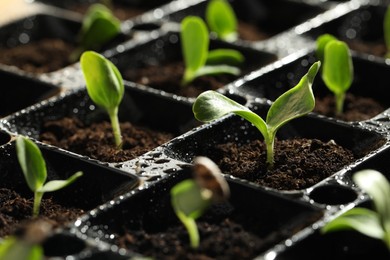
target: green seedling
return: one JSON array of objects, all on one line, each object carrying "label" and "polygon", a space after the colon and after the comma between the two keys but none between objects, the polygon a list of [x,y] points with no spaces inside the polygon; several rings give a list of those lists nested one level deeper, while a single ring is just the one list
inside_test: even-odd
[{"label": "green seedling", "polygon": [[200,94],[194,102],[192,110],[196,119],[203,122],[208,122],[220,118],[229,113],[233,113],[247,120],[255,126],[260,131],[263,136],[267,151],[267,157],[266,162],[269,168],[272,168],[274,163],[274,143],[277,131],[282,126],[291,120],[302,116],[312,111],[315,105],[315,101],[312,89],[312,84],[317,73],[320,67],[320,61],[316,61],[309,69],[308,73],[302,77],[298,84],[277,98],[270,107],[265,121],[259,116],[248,108],[215,91],[207,91]]},{"label": "green seedling", "polygon": [[222,202],[228,198],[230,193],[228,184],[222,175],[217,165],[212,161],[206,157],[195,157],[194,162],[193,171],[194,175],[194,179],[185,180],[175,185],[171,190],[171,204],[177,216],[188,231],[191,248],[198,248],[200,241],[196,220],[203,215],[206,210],[214,203]]},{"label": "green seedling", "polygon": [[84,17],[81,29],[78,36],[78,48],[71,54],[70,59],[72,61],[78,60],[80,56],[84,51],[89,50],[93,50],[97,51],[105,44],[117,36],[121,31],[120,22],[113,14],[109,8],[102,4],[97,3],[90,6]]},{"label": "green seedling", "polygon": [[335,218],[322,227],[321,231],[324,233],[332,232],[342,230],[354,230],[370,237],[383,241],[390,251],[390,185],[386,178],[378,171],[370,169],[366,169],[358,172],[353,175],[353,179],[356,184],[372,198],[374,208],[373,210],[360,207],[353,208]]},{"label": "green seedling", "polygon": [[51,235],[53,230],[53,226],[48,222],[40,219],[37,219],[33,221],[23,225],[23,228],[13,234],[8,236],[0,241],[0,260],[41,260],[46,259],[44,256],[44,251],[42,245],[47,238]]},{"label": "green seedling", "polygon": [[324,60],[324,58],[325,46],[331,41],[336,40],[338,39],[334,36],[330,34],[321,34],[316,40],[316,55],[319,61],[320,60],[323,64]]},{"label": "green seedling", "polygon": [[86,51],[81,55],[80,62],[81,68],[85,79],[87,91],[93,102],[107,111],[111,122],[116,147],[121,150],[122,139],[118,115],[118,110],[124,94],[124,89],[123,80],[120,72],[114,64],[103,56],[93,51]]},{"label": "green seedling", "polygon": [[33,193],[34,191],[33,217],[38,216],[41,202],[43,196],[45,192],[51,192],[59,190],[67,186],[72,183],[84,173],[79,171],[66,180],[55,180],[45,183],[47,178],[47,173],[46,164],[44,159],[38,146],[32,141],[25,137],[19,136],[16,141],[16,151],[18,160],[24,175],[26,181],[28,186]]},{"label": "green seedling", "polygon": [[323,62],[322,71],[322,79],[330,91],[332,91],[335,96],[336,106],[336,114],[340,114],[343,113],[344,102],[346,93],[352,84],[354,75],[353,63],[350,51],[348,46],[345,42],[337,40],[334,36],[327,34],[320,36],[317,40],[317,56]]},{"label": "green seedling", "polygon": [[193,16],[187,16],[181,23],[181,44],[185,65],[185,70],[182,81],[183,86],[187,85],[195,79],[195,78],[206,75],[216,75],[225,73],[235,75],[239,75],[241,71],[238,67],[229,64],[241,64],[244,60],[243,55],[238,51],[230,49],[218,49],[209,51],[209,35],[207,27],[205,23],[201,18]]},{"label": "green seedling", "polygon": [[232,7],[227,0],[210,0],[206,8],[206,15],[205,15],[207,23],[209,27],[212,32],[216,33],[217,37],[223,40],[231,42],[237,40],[238,36],[237,29],[237,20],[236,15]]},{"label": "green seedling", "polygon": [[8,260],[12,259],[21,260],[43,260],[44,258],[43,248],[39,245],[31,244],[17,238],[13,236],[9,236],[2,241],[1,240],[0,249],[0,260]]},{"label": "green seedling", "polygon": [[389,5],[386,10],[384,18],[383,26],[384,30],[383,32],[384,34],[384,38],[387,51],[385,58],[390,58],[390,5]]}]

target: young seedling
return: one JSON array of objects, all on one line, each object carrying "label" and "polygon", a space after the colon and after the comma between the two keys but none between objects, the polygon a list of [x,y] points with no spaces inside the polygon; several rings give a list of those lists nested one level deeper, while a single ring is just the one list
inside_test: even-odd
[{"label": "young seedling", "polygon": [[3,240],[0,245],[0,260],[16,259],[33,260],[43,260],[43,251],[42,247],[38,245],[34,245],[26,244],[25,242],[20,240],[13,236],[9,236]]},{"label": "young seedling", "polygon": [[44,256],[44,251],[42,245],[49,235],[51,235],[53,230],[53,226],[49,222],[39,219],[24,225],[22,229],[7,237],[0,241],[0,260],[40,260],[47,259]]},{"label": "young seedling", "polygon": [[27,184],[32,192],[34,192],[33,217],[37,217],[39,213],[40,206],[42,198],[45,192],[51,192],[59,190],[71,184],[72,183],[83,174],[81,171],[77,172],[66,180],[55,180],[45,183],[47,178],[47,173],[46,164],[44,159],[38,146],[34,142],[27,138],[19,136],[16,141],[16,149],[17,157],[25,178]]},{"label": "young seedling", "polygon": [[99,50],[103,45],[111,40],[119,34],[121,30],[120,25],[120,21],[114,16],[109,8],[102,4],[95,3],[91,5],[85,15],[80,32],[79,31],[78,39],[79,45],[77,49],[71,54],[70,59],[73,62],[79,59],[80,55],[87,50]]},{"label": "young seedling", "polygon": [[182,81],[183,86],[187,85],[195,79],[195,78],[206,75],[216,75],[225,73],[235,75],[240,75],[240,69],[229,64],[238,64],[243,62],[244,58],[240,52],[232,49],[220,49],[209,51],[209,36],[207,27],[205,23],[201,18],[194,16],[187,16],[181,23],[181,44],[185,65],[185,70]]},{"label": "young seedling", "polygon": [[332,91],[335,96],[336,106],[336,114],[342,114],[343,110],[345,98],[345,94],[352,84],[354,75],[353,64],[351,54],[348,46],[345,42],[337,40],[332,36],[328,34],[319,37],[317,40],[317,54],[319,59],[323,61],[322,72],[322,79],[330,91]]},{"label": "young seedling", "polygon": [[323,64],[324,60],[324,58],[325,46],[331,41],[336,40],[338,39],[334,36],[330,34],[321,34],[316,40],[316,55],[319,61],[320,60]]},{"label": "young seedling", "polygon": [[43,248],[39,245],[33,244],[28,243],[14,236],[8,236],[1,242],[0,247],[0,260],[8,260],[13,259],[22,260],[43,260],[44,258]]},{"label": "young seedling", "polygon": [[312,111],[315,105],[315,101],[312,89],[312,84],[321,64],[318,60],[309,69],[308,73],[302,77],[300,81],[297,85],[280,96],[275,100],[269,109],[265,121],[259,116],[248,108],[215,91],[207,91],[200,94],[194,102],[192,110],[196,119],[203,122],[208,122],[219,118],[229,113],[233,113],[247,120],[255,126],[260,131],[263,136],[267,151],[267,157],[266,162],[269,168],[272,168],[274,163],[274,143],[277,130],[291,120],[302,116]]},{"label": "young seedling", "polygon": [[335,218],[326,224],[321,230],[322,233],[332,232],[342,230],[354,230],[370,237],[377,239],[382,240],[390,251],[390,185],[386,178],[378,171],[370,169],[366,169],[358,172],[353,175],[353,179],[356,184],[371,197],[374,205],[374,210],[359,207],[353,208]]},{"label": "young seedling", "polygon": [[106,110],[109,116],[111,123],[116,147],[121,150],[122,139],[118,115],[118,109],[124,94],[124,88],[122,76],[116,66],[110,61],[100,54],[93,51],[85,51],[80,58],[80,64],[86,83],[87,92],[94,103]]},{"label": "young seedling", "polygon": [[237,29],[237,19],[234,11],[232,7],[227,0],[210,0],[206,8],[206,15],[205,15],[207,23],[209,27],[212,32],[216,33],[217,37],[223,40],[231,42],[237,40],[238,36]]},{"label": "young seedling", "polygon": [[214,203],[222,202],[228,198],[230,194],[229,186],[223,177],[217,165],[212,161],[206,157],[195,157],[194,162],[193,171],[194,175],[194,179],[185,180],[175,185],[171,190],[171,203],[177,216],[188,231],[190,242],[192,248],[198,248],[200,240],[198,229],[195,220],[202,216],[205,211]]}]

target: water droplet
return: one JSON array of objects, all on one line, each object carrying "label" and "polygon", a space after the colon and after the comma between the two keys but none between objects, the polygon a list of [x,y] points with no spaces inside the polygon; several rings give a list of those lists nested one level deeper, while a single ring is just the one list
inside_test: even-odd
[{"label": "water droplet", "polygon": [[28,34],[24,33],[21,33],[19,36],[19,41],[24,44],[29,42],[30,38]]},{"label": "water droplet", "polygon": [[159,8],[158,8],[154,10],[153,13],[154,17],[157,19],[161,19],[164,14],[163,10]]}]

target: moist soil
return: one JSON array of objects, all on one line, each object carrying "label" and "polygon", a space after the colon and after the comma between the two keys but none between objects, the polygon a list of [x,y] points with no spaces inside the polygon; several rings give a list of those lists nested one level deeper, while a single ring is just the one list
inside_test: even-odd
[{"label": "moist soil", "polygon": [[355,155],[350,151],[338,145],[333,141],[325,142],[315,139],[295,138],[297,139],[275,140],[274,168],[270,170],[267,169],[266,160],[266,148],[264,142],[260,140],[255,140],[246,144],[240,145],[236,143],[227,143],[215,145],[214,147],[208,147],[199,154],[207,156],[211,159],[218,165],[223,173],[232,175],[258,184],[264,186],[279,190],[297,190],[307,188],[334,174],[344,166],[348,165],[356,160]]},{"label": "moist soil", "polygon": [[[116,234],[115,243],[119,246],[155,259],[171,260],[180,259],[197,260],[226,259],[253,259],[261,253],[273,245],[289,237],[303,228],[315,222],[321,217],[320,213],[307,216],[298,223],[292,227],[284,225],[281,229],[282,223],[275,224],[275,215],[271,214],[260,214],[261,216],[245,214],[239,210],[235,210],[227,214],[221,214],[225,209],[216,209],[217,214],[208,212],[196,221],[199,232],[200,240],[199,248],[195,249],[191,248],[189,242],[188,233],[182,224],[178,222],[176,216],[164,216],[165,213],[159,211],[158,215],[159,219],[155,221],[151,224],[147,216],[139,220],[140,229],[122,227],[120,234]],[[153,213],[157,212],[159,206]],[[170,207],[169,211],[174,212]],[[264,223],[273,223],[268,225]]]},{"label": "moist soil", "polygon": [[256,26],[252,24],[243,22],[244,21],[239,21],[237,28],[237,31],[240,39],[247,41],[259,41],[267,39],[271,37],[272,36],[262,31]]},{"label": "moist soil", "polygon": [[211,76],[204,76],[197,78],[192,82],[185,86],[180,85],[184,72],[184,65],[182,61],[172,62],[174,61],[162,64],[148,66],[137,69],[130,69],[124,72],[123,78],[128,80],[160,90],[181,96],[190,97],[196,97],[203,92],[207,90],[216,90],[233,81],[239,77],[236,76],[226,74]]},{"label": "moist soil", "polygon": [[38,74],[52,72],[63,68],[71,64],[69,57],[70,55],[76,47],[72,44],[59,39],[49,38],[39,40],[11,48],[6,48],[0,49],[0,63],[12,66],[15,66],[24,71]]},{"label": "moist soil", "polygon": [[49,195],[44,195],[41,205],[40,214],[37,218],[32,218],[33,198],[27,199],[23,197],[14,191],[6,188],[0,188],[0,237],[4,237],[13,233],[17,230],[24,227],[24,226],[33,221],[42,220],[49,223],[53,228],[62,227],[81,216],[85,212],[81,209],[63,207],[52,200]]},{"label": "moist soil", "polygon": [[363,41],[356,39],[352,40],[346,40],[347,45],[348,43],[349,48],[358,52],[369,54],[379,57],[385,57],[385,56],[387,52],[387,48],[385,44],[384,45],[384,40],[382,40],[375,42]]},{"label": "moist soil", "polygon": [[45,122],[39,139],[43,142],[98,160],[106,162],[121,162],[133,159],[159,146],[173,138],[172,134],[153,130],[146,127],[134,125],[129,122],[120,123],[123,141],[122,145],[122,149],[116,149],[111,124],[106,121],[86,125],[77,118],[70,118],[66,117],[59,120]]},{"label": "moist soil", "polygon": [[353,121],[361,121],[370,119],[384,111],[386,107],[378,102],[374,99],[369,97],[357,96],[351,93],[347,92],[344,103],[344,111],[340,114],[336,114],[336,108],[334,95],[329,95],[322,98],[320,97],[316,97],[316,105],[313,111],[314,112],[330,117],[336,118],[341,120],[350,122]]}]

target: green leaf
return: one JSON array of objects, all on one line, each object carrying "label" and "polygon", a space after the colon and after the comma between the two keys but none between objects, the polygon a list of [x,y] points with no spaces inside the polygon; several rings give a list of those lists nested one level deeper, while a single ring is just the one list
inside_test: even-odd
[{"label": "green leaf", "polygon": [[181,182],[175,185],[171,190],[171,196],[172,204],[176,212],[180,212],[189,218],[196,219],[202,215],[204,211],[210,204],[210,198],[205,198],[202,194],[201,190],[194,180],[189,179]]},{"label": "green leaf", "polygon": [[206,64],[207,57],[208,53],[209,43],[209,37],[207,28],[205,24],[201,18],[194,16],[186,16],[181,23],[181,35],[180,33],[183,55],[186,69],[184,79],[186,81],[190,81],[193,79],[195,72]]},{"label": "green leaf", "polygon": [[85,79],[88,93],[93,102],[102,107],[108,110],[112,110],[119,106],[124,94],[124,88],[122,76],[114,64],[103,56],[93,51],[87,51],[82,54],[80,61],[81,68]]},{"label": "green leaf", "polygon": [[34,142],[29,139],[22,136],[18,136],[16,140],[16,149],[17,157],[27,183],[30,189],[34,192],[38,190],[42,187],[46,180],[47,176],[46,164],[44,159],[39,148]]},{"label": "green leaf", "polygon": [[241,64],[244,62],[245,58],[239,51],[231,49],[216,49],[214,50],[210,50],[208,53],[206,64],[210,65],[221,64],[233,65],[236,66]]},{"label": "green leaf", "polygon": [[298,84],[293,88],[289,90],[277,98],[273,103],[270,108],[268,112],[266,121],[270,132],[276,132],[281,126],[285,124],[289,121],[298,117],[300,117],[310,112],[314,109],[315,104],[315,100],[312,89],[312,85],[316,75],[320,67],[321,63],[319,60],[310,67],[308,73],[303,76]]},{"label": "green leaf", "polygon": [[348,90],[352,83],[353,79],[353,65],[351,55],[348,47],[346,43],[338,40],[334,40],[325,45],[324,59],[322,73],[322,77],[324,81],[327,86],[333,93],[337,94],[344,93]]},{"label": "green leaf", "polygon": [[211,0],[208,4],[206,10],[206,20],[211,30],[216,33],[218,37],[224,40],[228,41],[232,41],[236,40],[238,36],[237,31],[237,19],[234,11],[228,1],[224,0]]},{"label": "green leaf", "polygon": [[93,4],[88,10],[83,21],[82,28],[80,32],[80,43],[84,50],[94,49],[96,50],[119,34],[121,30],[120,25],[120,20],[115,17],[112,13],[110,9],[101,4]]},{"label": "green leaf", "polygon": [[387,232],[390,232],[390,187],[389,183],[385,177],[379,172],[375,170],[370,169],[366,169],[358,172],[353,175],[353,179],[355,183],[371,196],[375,205],[376,210],[381,217],[381,219],[387,230]]},{"label": "green leaf", "polygon": [[319,59],[322,63],[324,58],[325,46],[331,41],[336,40],[338,39],[334,36],[330,34],[323,34],[318,37],[316,41],[316,55],[318,59]]},{"label": "green leaf", "polygon": [[386,12],[384,18],[384,23],[383,25],[384,31],[383,31],[385,43],[387,48],[388,54],[390,50],[390,5],[389,5],[386,10]]},{"label": "green leaf", "polygon": [[362,208],[353,208],[336,218],[326,224],[320,231],[324,233],[342,230],[346,230],[350,229],[355,230],[370,237],[382,240],[384,236],[384,231],[381,225],[379,217],[377,213],[368,209]]},{"label": "green leaf", "polygon": [[47,182],[42,188],[37,191],[43,193],[47,192],[51,192],[59,190],[69,185],[75,181],[77,179],[83,175],[84,174],[80,171],[74,174],[66,180],[55,180]]}]

